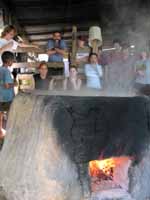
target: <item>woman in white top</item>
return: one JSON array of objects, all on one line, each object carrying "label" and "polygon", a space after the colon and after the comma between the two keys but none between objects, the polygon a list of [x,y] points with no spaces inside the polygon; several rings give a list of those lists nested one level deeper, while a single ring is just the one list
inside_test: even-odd
[{"label": "woman in white top", "polygon": [[[17,42],[14,40],[13,39],[17,33],[17,32],[16,28],[12,25],[7,25],[9,26],[6,26],[1,34],[0,43],[0,55],[5,51],[11,51],[16,50],[18,46],[21,47],[36,47],[38,46],[26,44],[22,42],[20,43],[21,42]],[[0,67],[2,64],[1,59],[1,55],[0,58]]]},{"label": "woman in white top", "polygon": [[89,64],[86,64],[85,67],[85,73],[87,81],[87,87],[89,88],[100,89],[102,88],[101,79],[100,79],[103,75],[102,66],[98,64],[98,55],[95,53],[91,53],[89,56]]}]

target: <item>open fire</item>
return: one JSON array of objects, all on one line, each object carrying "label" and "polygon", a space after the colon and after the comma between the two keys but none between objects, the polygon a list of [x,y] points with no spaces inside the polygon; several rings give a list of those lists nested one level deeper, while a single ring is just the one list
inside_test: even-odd
[{"label": "open fire", "polygon": [[101,179],[112,179],[113,171],[113,170],[115,166],[115,159],[111,158],[110,159],[100,160],[98,160],[90,161],[89,166],[89,173],[91,177],[99,177]]},{"label": "open fire", "polygon": [[122,156],[120,157],[114,157],[102,160],[94,160],[89,162],[89,174],[91,178],[91,188],[92,192],[94,192],[111,189],[116,188],[122,188],[126,190],[127,192],[129,183],[128,172],[129,168],[131,165],[132,161],[131,157],[126,156]]}]

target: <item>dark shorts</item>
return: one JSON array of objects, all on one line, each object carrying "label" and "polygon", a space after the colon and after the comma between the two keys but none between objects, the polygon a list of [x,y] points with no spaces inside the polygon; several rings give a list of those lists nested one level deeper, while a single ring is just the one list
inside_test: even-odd
[{"label": "dark shorts", "polygon": [[10,106],[12,102],[0,102],[0,112],[9,111],[10,107]]}]

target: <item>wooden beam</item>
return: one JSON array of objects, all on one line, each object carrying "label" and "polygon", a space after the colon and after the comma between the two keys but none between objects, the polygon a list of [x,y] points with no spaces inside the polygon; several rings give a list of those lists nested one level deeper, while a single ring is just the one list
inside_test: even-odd
[{"label": "wooden beam", "polygon": [[[44,31],[46,32],[50,32],[59,31],[57,30],[61,31],[66,30],[64,31],[69,30],[70,30],[71,33],[72,31],[72,24],[62,23],[57,23],[52,26],[49,23],[45,25],[44,24],[42,25],[31,25],[33,26],[29,25],[25,26],[24,27],[27,33],[28,32],[39,32],[39,33]],[[78,21],[79,22],[75,24],[78,28],[79,31],[80,29],[84,31],[85,30],[94,24],[92,23],[94,22],[90,22],[90,20],[86,23],[80,21],[82,20]]]},{"label": "wooden beam", "polygon": [[[47,35],[33,35],[29,36],[30,41],[41,41],[50,40],[48,39],[52,38],[52,34],[50,35],[51,34]],[[70,40],[72,38],[72,34],[70,33],[66,33],[63,35],[63,39],[68,40]],[[84,31],[86,32],[79,32],[78,31],[77,36],[81,35],[88,36],[88,31]]]},{"label": "wooden beam", "polygon": [[75,26],[73,26],[72,33],[72,45],[71,60],[71,64],[74,65],[75,65],[76,61],[77,46],[77,27]]},{"label": "wooden beam", "polygon": [[[56,8],[64,9],[66,5],[66,0],[64,1],[62,0],[57,2],[57,0],[53,1],[51,1],[47,0],[42,2],[42,3],[41,5],[41,0],[32,1],[34,0],[26,1],[22,1],[18,0],[20,1],[15,0],[15,3],[16,7],[23,8],[34,8],[38,7],[42,8],[44,7],[49,8],[53,8],[58,9]],[[72,1],[71,4],[71,9],[72,7],[74,8],[79,7],[83,7],[87,5],[88,6],[96,5],[95,1],[87,0],[86,1],[82,1],[76,2],[78,1]]]},{"label": "wooden beam", "polygon": [[[18,19],[21,25],[22,23],[22,26],[36,26],[34,25],[38,26],[45,25],[52,26],[58,23],[62,23],[68,25],[66,24],[70,25],[74,24],[78,24],[78,23],[82,18],[82,23],[89,24],[89,23],[91,24],[98,25],[99,23],[98,17],[96,16],[86,16],[82,17],[82,15],[80,16],[74,17],[70,17],[70,19],[66,18],[61,18],[63,17],[57,18],[56,17],[54,21],[54,18],[47,18],[27,19],[29,18]],[[72,23],[68,24],[68,20],[71,20],[71,22]]]},{"label": "wooden beam", "polygon": [[[37,36],[35,35],[40,36],[46,35],[44,36],[50,35],[57,31],[59,31],[60,28],[58,26],[58,28],[52,31],[43,31],[39,29],[37,32],[33,32],[33,30],[31,33],[29,28],[27,34],[29,36]],[[81,27],[78,28],[78,34],[80,32],[82,34],[86,33],[89,29],[89,27],[88,26],[83,28]],[[69,28],[69,29],[62,30],[63,33],[64,31],[64,34],[62,35],[69,34],[72,32],[72,29]]]},{"label": "wooden beam", "polygon": [[[38,67],[40,63],[41,62],[26,62],[24,63],[13,63],[12,68],[38,68]],[[64,68],[64,63],[62,62],[49,62],[47,63],[48,67],[48,68],[52,68],[56,69],[60,68],[60,69]]]},{"label": "wooden beam", "polygon": [[19,47],[13,52],[18,53],[26,53],[30,52],[39,53],[45,53],[45,50],[41,48],[26,48],[20,47],[22,48]]}]

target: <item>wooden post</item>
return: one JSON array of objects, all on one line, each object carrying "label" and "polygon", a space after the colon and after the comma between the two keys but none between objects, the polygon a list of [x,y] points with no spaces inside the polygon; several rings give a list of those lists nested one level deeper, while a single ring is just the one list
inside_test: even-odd
[{"label": "wooden post", "polygon": [[3,13],[3,9],[0,9],[0,28],[1,30],[4,26],[4,20]]},{"label": "wooden post", "polygon": [[96,39],[92,41],[92,52],[98,54],[98,39],[97,41]]},{"label": "wooden post", "polygon": [[73,26],[72,31],[72,45],[71,60],[71,65],[76,65],[76,60],[77,46],[77,27],[75,26]]}]

